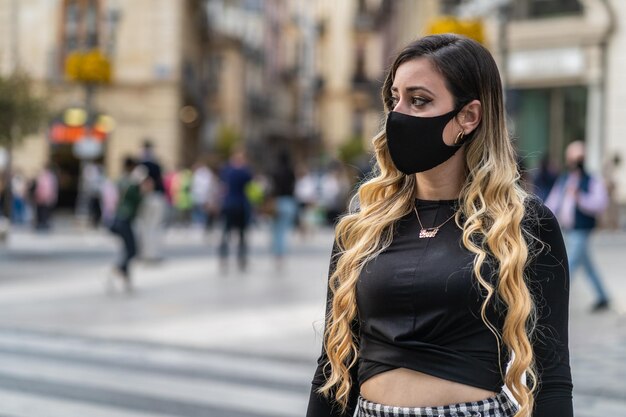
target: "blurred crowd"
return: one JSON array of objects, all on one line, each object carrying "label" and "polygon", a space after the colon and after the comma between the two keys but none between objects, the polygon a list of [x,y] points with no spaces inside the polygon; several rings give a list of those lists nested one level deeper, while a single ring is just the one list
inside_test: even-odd
[{"label": "blurred crowd", "polygon": [[[107,229],[120,240],[123,249],[119,261],[113,269],[113,281],[121,280],[129,291],[132,287],[130,265],[137,256],[148,262],[158,262],[163,259],[163,241],[167,228],[191,229],[203,234],[216,231],[217,237],[213,240],[222,272],[228,271],[231,256],[240,270],[246,270],[248,263],[248,232],[251,227],[263,227],[270,236],[268,250],[273,256],[277,270],[282,269],[289,245],[289,236],[295,229],[303,238],[316,228],[333,225],[345,211],[356,183],[368,176],[369,162],[358,169],[352,169],[338,160],[307,165],[297,161],[287,149],[277,150],[262,164],[250,162],[244,149],[234,149],[227,157],[221,158],[211,155],[198,158],[193,164],[168,171],[163,170],[152,142],[146,139],[137,154],[124,157],[122,175],[118,178],[108,178],[102,165],[92,161],[82,162],[75,214],[92,227]],[[520,172],[527,189],[546,202],[557,215],[565,234],[574,270],[580,265],[585,268],[598,294],[597,309],[608,306],[608,298],[587,249],[591,230],[600,227],[608,229],[620,229],[619,208],[615,198],[616,180],[614,173],[621,162],[618,155],[608,161],[602,174],[592,178],[584,169],[584,150],[578,149],[575,156],[565,153],[565,171],[559,172],[546,157],[536,169],[526,171],[520,162]],[[10,186],[10,201],[1,201],[2,207],[11,206],[11,223],[19,227],[31,227],[40,233],[52,229],[59,192],[59,179],[51,163],[30,179],[16,170],[7,185],[0,184],[0,195],[6,195],[1,189]],[[573,142],[571,148],[582,147],[581,143]]]},{"label": "blurred crowd", "polygon": [[[123,253],[113,272],[131,287],[129,267],[133,259],[138,256],[148,262],[159,262],[163,257],[163,241],[166,228],[186,228],[206,232],[217,230],[218,237],[215,241],[222,269],[227,270],[229,262],[229,253],[233,252],[239,269],[246,270],[248,252],[247,235],[250,228],[260,226],[268,229],[271,243],[269,248],[278,269],[282,268],[291,231],[296,230],[304,237],[317,227],[332,226],[344,210],[356,179],[341,161],[331,161],[308,166],[297,162],[289,150],[276,151],[272,161],[265,161],[265,168],[258,168],[249,161],[244,149],[236,149],[223,160],[212,155],[201,157],[190,166],[182,166],[170,171],[163,170],[152,142],[145,139],[141,150],[124,158],[122,174],[119,178],[108,178],[103,165],[88,160],[82,163],[75,214],[93,228],[107,228],[122,241]],[[39,232],[50,231],[54,225],[54,216],[59,194],[59,180],[54,166],[48,165],[36,177],[28,178],[16,171],[11,177],[11,222],[18,227],[30,227]]]}]

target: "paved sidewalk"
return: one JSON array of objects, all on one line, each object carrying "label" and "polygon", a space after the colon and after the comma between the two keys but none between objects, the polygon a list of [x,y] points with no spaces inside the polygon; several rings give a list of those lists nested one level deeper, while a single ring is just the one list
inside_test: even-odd
[{"label": "paved sidewalk", "polygon": [[[27,231],[17,231],[12,237],[8,248],[0,249],[0,327],[101,337],[108,340],[134,340],[147,343],[229,351],[303,361],[313,364],[320,349],[327,266],[333,236],[329,230],[320,231],[305,243],[295,238],[291,256],[284,270],[278,274],[267,253],[268,237],[263,230],[255,230],[251,236],[252,254],[249,272],[240,274],[234,267],[226,277],[220,274],[214,252],[215,235],[206,240],[200,235],[184,230],[170,230],[167,240],[169,255],[161,265],[140,264],[136,267],[137,293],[132,297],[104,295],[103,281],[116,255],[116,241],[105,231],[84,231],[71,227],[65,227],[49,235],[34,235]],[[599,314],[588,313],[593,300],[589,284],[580,273],[572,283],[570,310],[570,347],[575,390],[576,417],[615,416],[626,415],[626,283],[624,276],[626,265],[626,233],[600,233],[594,237],[593,252],[614,302],[613,310]]]}]

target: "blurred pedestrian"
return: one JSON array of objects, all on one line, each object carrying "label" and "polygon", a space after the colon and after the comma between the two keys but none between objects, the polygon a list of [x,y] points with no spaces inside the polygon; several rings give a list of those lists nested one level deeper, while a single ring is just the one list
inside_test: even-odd
[{"label": "blurred pedestrian", "polygon": [[166,172],[163,176],[164,193],[166,204],[165,226],[169,226],[175,223],[176,219],[176,210],[173,203],[174,199],[173,190],[174,186],[175,178],[177,174],[177,170],[173,169]]},{"label": "blurred pedestrian", "polygon": [[275,261],[275,265],[278,270],[282,269],[287,248],[287,241],[288,235],[294,226],[298,208],[297,202],[294,196],[296,178],[290,155],[286,150],[279,153],[277,161],[270,176],[271,180],[271,199],[273,200],[274,210],[272,221],[272,251]]},{"label": "blurred pedestrian", "polygon": [[543,201],[545,201],[553,187],[559,173],[555,170],[550,161],[549,155],[545,154],[541,160],[537,170],[534,174],[532,181],[533,187],[533,192]]},{"label": "blurred pedestrian", "polygon": [[556,215],[564,232],[569,264],[570,277],[574,277],[576,270],[582,265],[596,293],[596,301],[592,308],[593,312],[609,309],[609,298],[596,267],[592,260],[589,248],[589,242],[592,232],[596,226],[598,216],[602,214],[606,208],[608,203],[607,191],[603,182],[600,178],[590,175],[584,167],[585,149],[583,141],[574,141],[567,146],[565,155],[566,163],[566,170],[560,175],[546,200],[546,204]]},{"label": "blurred pedestrian", "polygon": [[119,237],[123,246],[123,251],[107,282],[108,290],[113,289],[116,281],[121,280],[127,293],[132,291],[132,281],[130,271],[130,263],[137,253],[137,241],[133,227],[134,222],[138,214],[143,195],[149,195],[153,190],[154,184],[148,174],[148,169],[143,165],[138,165],[133,158],[127,157],[124,161],[124,173],[118,183],[120,197],[114,220],[110,228],[111,232]]},{"label": "blurred pedestrian", "polygon": [[118,190],[116,183],[112,180],[106,177],[103,182],[101,194],[102,218],[102,224],[106,227],[110,227],[112,224],[115,217],[115,213],[117,209],[118,201],[120,196]]},{"label": "blurred pedestrian", "polygon": [[330,164],[328,171],[322,177],[320,182],[321,204],[325,211],[327,225],[334,226],[342,213],[345,211],[350,189],[350,183],[340,162],[336,161]]},{"label": "blurred pedestrian", "polygon": [[307,167],[303,165],[297,177],[295,187],[295,195],[297,199],[299,207],[298,214],[298,229],[302,238],[306,238],[315,226],[321,222],[318,219],[320,196],[321,192],[320,179],[319,175],[317,175]]},{"label": "blurred pedestrian", "polygon": [[36,230],[42,231],[50,229],[51,225],[51,217],[58,198],[58,183],[57,178],[53,171],[51,164],[47,164],[37,176],[34,183],[34,200],[36,213],[35,226]]},{"label": "blurred pedestrian", "polygon": [[138,219],[139,232],[141,244],[141,258],[146,261],[151,262],[161,261],[162,257],[162,247],[163,235],[167,210],[167,201],[165,197],[161,166],[157,160],[154,150],[154,145],[150,139],[146,139],[143,144],[143,148],[141,156],[140,164],[146,167],[148,171],[148,175],[152,181],[153,186],[151,192],[144,196]]},{"label": "blurred pedestrian", "polygon": [[216,190],[219,186],[219,181],[203,160],[198,160],[192,167],[191,193],[192,207],[192,221],[194,226],[203,229],[207,229],[210,216],[215,205],[215,200],[217,196]]},{"label": "blurred pedestrian", "polygon": [[11,178],[11,189],[13,205],[12,210],[12,222],[20,226],[26,222],[27,210],[27,192],[28,186],[26,178],[21,173],[15,172]]},{"label": "blurred pedestrian", "polygon": [[81,184],[87,206],[88,215],[89,221],[92,227],[97,228],[100,224],[102,217],[102,198],[101,193],[105,178],[102,166],[99,164],[91,162],[87,162],[84,166],[82,176],[82,182]]},{"label": "blurred pedestrian", "polygon": [[229,162],[221,171],[220,176],[224,189],[224,195],[221,209],[224,224],[222,238],[219,247],[220,264],[222,271],[227,271],[230,235],[234,231],[238,232],[239,238],[237,255],[238,265],[240,270],[245,270],[247,266],[247,250],[246,233],[249,225],[251,214],[251,205],[246,195],[246,187],[252,179],[252,173],[247,164],[246,157],[243,150],[237,150],[231,156]]},{"label": "blurred pedestrian", "polygon": [[172,202],[176,215],[176,222],[180,225],[186,226],[190,224],[193,205],[191,186],[192,188],[192,171],[185,167],[181,167],[176,173],[171,184]]}]

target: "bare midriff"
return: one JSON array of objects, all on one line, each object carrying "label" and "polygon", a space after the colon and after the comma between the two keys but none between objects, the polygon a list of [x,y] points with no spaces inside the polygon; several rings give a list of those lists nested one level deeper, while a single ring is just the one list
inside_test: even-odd
[{"label": "bare midriff", "polygon": [[370,401],[386,405],[406,407],[431,407],[484,400],[497,394],[491,391],[443,379],[419,372],[403,368],[399,368],[381,373],[370,378],[361,385],[360,392],[363,398]]}]

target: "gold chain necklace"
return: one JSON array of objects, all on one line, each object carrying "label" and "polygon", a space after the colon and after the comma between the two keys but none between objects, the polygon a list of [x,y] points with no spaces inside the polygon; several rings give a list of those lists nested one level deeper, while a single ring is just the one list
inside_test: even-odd
[{"label": "gold chain necklace", "polygon": [[456,215],[456,212],[450,217],[438,226],[433,227],[429,228],[425,228],[423,226],[416,207],[413,208],[415,212],[420,226],[419,238],[431,238],[435,237],[441,227],[445,225],[449,221]]}]

